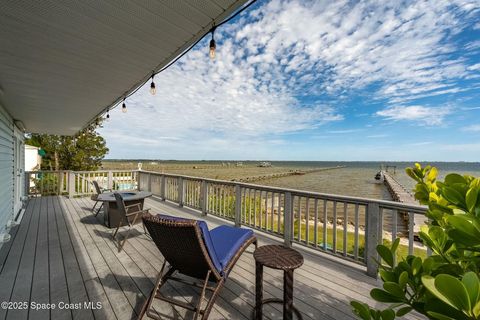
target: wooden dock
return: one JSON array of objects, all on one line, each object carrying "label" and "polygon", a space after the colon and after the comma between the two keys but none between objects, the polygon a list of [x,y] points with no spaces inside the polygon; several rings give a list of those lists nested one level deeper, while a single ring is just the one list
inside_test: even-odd
[{"label": "wooden dock", "polygon": [[297,175],[303,175],[311,173],[324,171],[344,168],[347,166],[336,166],[334,167],[318,168],[306,170],[291,170],[284,172],[274,173],[270,174],[266,174],[251,176],[238,179],[234,179],[231,181],[245,182],[249,182],[258,181],[283,177]]},{"label": "wooden dock", "polygon": [[[418,204],[417,200],[415,199],[413,194],[408,190],[400,183],[396,180],[394,176],[387,171],[381,171],[384,177],[384,183],[392,197],[394,201],[409,204]],[[420,230],[420,227],[425,224],[425,215],[415,214],[414,217],[414,235],[416,236]]]}]

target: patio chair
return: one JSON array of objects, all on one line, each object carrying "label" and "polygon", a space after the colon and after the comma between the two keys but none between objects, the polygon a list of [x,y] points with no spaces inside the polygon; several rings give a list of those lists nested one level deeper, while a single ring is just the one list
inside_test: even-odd
[{"label": "patio chair", "polygon": [[[141,221],[140,218],[150,215],[149,212],[150,209],[142,209],[142,203],[137,203],[126,206],[123,198],[121,194],[115,191],[114,195],[116,200],[117,209],[120,216],[119,223],[113,234],[113,239],[117,241],[116,237],[120,228],[124,226],[129,227],[126,234],[122,242],[119,238],[118,243],[118,249],[119,253],[122,250],[125,243],[129,237],[134,226],[137,222]],[[143,224],[144,233],[147,234],[147,232]]]},{"label": "patio chair", "polygon": [[[94,212],[94,215],[97,216],[103,206],[103,202],[102,201],[98,201],[98,195],[105,192],[111,192],[111,189],[100,188],[100,187],[97,181],[93,179],[92,184],[94,185],[95,191],[96,193],[91,196],[91,200],[95,201],[94,205],[92,208],[92,212]],[[101,203],[97,210],[95,212],[95,208],[99,202]]]},{"label": "patio chair", "polygon": [[[139,320],[145,315],[151,318],[161,318],[150,308],[155,298],[189,310],[194,311],[194,319],[198,319],[200,315],[202,320],[207,319],[216,299],[230,272],[239,258],[249,245],[254,244],[257,248],[257,241],[252,230],[227,226],[221,226],[209,231],[207,225],[204,221],[179,218],[164,215],[142,217],[143,221],[151,237],[163,256],[165,261],[162,266],[155,285],[148,299],[144,304],[139,316]],[[199,300],[195,305],[176,300],[165,296],[160,293],[160,288],[169,280],[195,286],[201,289]],[[177,277],[173,275],[176,271],[181,274],[195,278],[203,281],[203,283],[190,282],[185,279]],[[207,301],[206,307],[202,309],[202,304],[204,297]],[[212,295],[208,299],[205,294],[208,289]],[[213,286],[209,286],[209,282],[214,282]],[[169,266],[164,273],[167,262]]]}]

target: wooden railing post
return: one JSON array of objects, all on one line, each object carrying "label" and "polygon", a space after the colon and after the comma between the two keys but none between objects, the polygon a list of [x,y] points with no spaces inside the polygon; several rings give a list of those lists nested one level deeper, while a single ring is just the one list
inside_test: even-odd
[{"label": "wooden railing post", "polygon": [[200,194],[200,204],[201,210],[203,215],[207,215],[207,211],[208,207],[207,208],[208,200],[208,186],[206,181],[204,180],[201,181]]},{"label": "wooden railing post", "polygon": [[166,177],[167,176],[163,175],[161,177],[161,187],[160,194],[162,201],[165,201],[166,199]]},{"label": "wooden railing post", "polygon": [[380,243],[381,237],[379,224],[383,222],[379,220],[380,212],[379,203],[368,203],[366,213],[367,217],[366,230],[365,234],[366,238],[365,245],[365,262],[367,266],[367,274],[372,277],[376,278],[378,273],[378,266],[376,261],[379,261],[379,256],[376,250],[377,245]]},{"label": "wooden railing post", "polygon": [[152,176],[149,172],[148,175],[148,184],[147,182],[148,187],[148,191],[151,192],[152,190]]},{"label": "wooden railing post", "polygon": [[58,171],[60,172],[57,172],[58,178],[57,191],[57,195],[61,195],[62,194],[63,180],[63,175],[62,171]]},{"label": "wooden railing post", "polygon": [[241,194],[241,186],[237,184],[235,186],[235,217],[234,219],[236,228],[241,226],[241,211],[242,207]]},{"label": "wooden railing post", "polygon": [[68,196],[69,198],[73,198],[75,194],[75,173],[72,171],[68,171]]},{"label": "wooden railing post", "polygon": [[178,205],[181,207],[183,207],[184,197],[184,182],[182,177],[178,177],[177,179],[178,185]]},{"label": "wooden railing post", "polygon": [[293,226],[293,205],[292,196],[291,192],[286,192],[285,195],[284,221],[284,243],[287,247],[291,247],[292,243],[293,236],[292,232]]},{"label": "wooden railing post", "polygon": [[113,190],[113,173],[112,171],[108,171],[107,176],[107,189]]}]

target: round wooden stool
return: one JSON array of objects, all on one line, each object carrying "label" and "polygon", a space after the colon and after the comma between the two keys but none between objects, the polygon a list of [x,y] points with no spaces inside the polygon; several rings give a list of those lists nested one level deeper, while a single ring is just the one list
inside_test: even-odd
[{"label": "round wooden stool", "polygon": [[[293,313],[295,313],[298,319],[303,319],[298,309],[293,306],[293,274],[295,269],[300,267],[304,261],[303,257],[297,250],[280,245],[266,245],[256,249],[253,255],[256,263],[256,293],[254,315],[254,319],[258,320],[262,319],[263,313],[262,308],[264,304],[273,303],[283,303],[283,320],[293,320]],[[283,300],[274,298],[268,299],[263,299],[263,266],[284,271],[284,295]]]}]

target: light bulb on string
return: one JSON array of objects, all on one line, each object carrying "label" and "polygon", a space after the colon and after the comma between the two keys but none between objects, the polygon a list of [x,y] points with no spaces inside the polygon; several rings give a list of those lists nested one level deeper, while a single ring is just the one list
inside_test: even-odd
[{"label": "light bulb on string", "polygon": [[216,43],[214,39],[214,35],[215,27],[213,27],[211,31],[212,37],[210,41],[209,50],[209,55],[211,60],[214,60],[215,58]]},{"label": "light bulb on string", "polygon": [[109,116],[109,111],[108,109],[106,116],[106,120],[109,121],[110,115]]},{"label": "light bulb on string", "polygon": [[155,95],[156,93],[156,89],[154,81],[154,77],[155,73],[153,71],[152,74],[150,87],[150,91],[151,95]]},{"label": "light bulb on string", "polygon": [[122,108],[122,112],[125,113],[127,112],[127,107],[125,102],[125,98],[123,98]]}]

